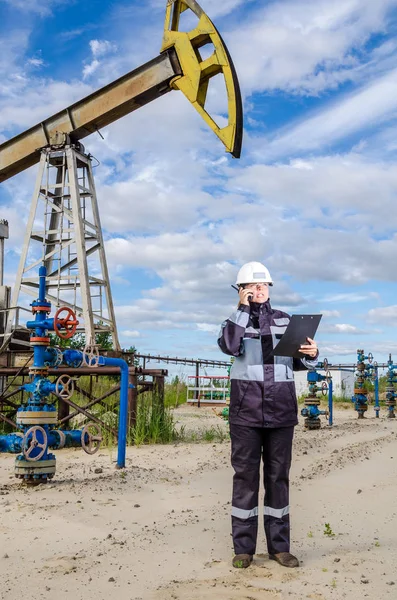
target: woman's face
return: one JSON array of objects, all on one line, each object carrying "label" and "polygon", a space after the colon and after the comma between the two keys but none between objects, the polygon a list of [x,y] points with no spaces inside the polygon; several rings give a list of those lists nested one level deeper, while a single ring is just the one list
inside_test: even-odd
[{"label": "woman's face", "polygon": [[269,298],[269,288],[267,283],[254,283],[250,284],[244,284],[244,288],[252,291],[252,297],[251,302],[261,303],[266,302]]}]

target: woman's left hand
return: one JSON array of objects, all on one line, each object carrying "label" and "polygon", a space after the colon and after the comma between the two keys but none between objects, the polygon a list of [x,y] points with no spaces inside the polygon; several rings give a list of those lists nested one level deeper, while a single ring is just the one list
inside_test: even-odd
[{"label": "woman's left hand", "polygon": [[317,357],[318,353],[318,348],[316,342],[312,339],[308,337],[306,338],[307,342],[308,343],[300,345],[300,352],[309,356],[313,358]]}]

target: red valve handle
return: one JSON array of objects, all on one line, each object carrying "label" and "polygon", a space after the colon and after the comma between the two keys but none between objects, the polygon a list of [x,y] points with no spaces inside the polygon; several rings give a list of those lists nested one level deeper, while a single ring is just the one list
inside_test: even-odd
[{"label": "red valve handle", "polygon": [[[72,337],[75,333],[79,322],[76,318],[74,311],[68,307],[60,307],[56,312],[54,318],[54,329],[56,334],[62,339],[68,339]],[[66,317],[61,317],[62,312],[66,312]],[[63,332],[60,330],[62,329],[66,330]]]}]

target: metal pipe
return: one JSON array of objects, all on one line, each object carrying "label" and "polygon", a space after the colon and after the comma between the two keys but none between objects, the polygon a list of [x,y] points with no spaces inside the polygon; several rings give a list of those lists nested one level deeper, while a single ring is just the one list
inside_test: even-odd
[{"label": "metal pipe", "polygon": [[[61,374],[67,374],[73,376],[87,375],[91,375],[95,374],[92,367],[80,367],[77,372],[76,367],[64,367],[63,365],[59,368],[49,368],[48,373],[51,376],[55,376],[57,377]],[[18,367],[0,367],[0,375],[15,375],[17,374],[21,376],[25,375],[29,375],[29,369],[27,368],[22,369]],[[116,375],[120,373],[119,368],[110,366],[105,366],[101,368],[101,375]],[[160,375],[161,375],[161,372],[156,372]]]},{"label": "metal pipe", "polygon": [[[129,366],[127,362],[122,359],[102,356],[98,356],[96,364],[99,367],[117,367],[121,375],[120,382],[120,402],[119,413],[118,436],[118,444],[117,467],[121,469],[125,467],[127,437],[128,411],[128,395],[129,385]],[[91,357],[78,350],[66,350],[64,353],[64,360],[67,364],[71,362],[76,364],[84,359],[88,365]],[[92,366],[90,370],[92,375]],[[69,399],[68,403],[72,404]],[[83,412],[81,408],[79,409]]]},{"label": "metal pipe", "polygon": [[[82,430],[63,431],[61,430],[52,430],[47,433],[48,437],[48,447],[54,449],[58,449],[66,447],[82,447],[81,437],[82,435]],[[0,436],[0,452],[3,452],[15,454],[21,453],[23,450],[22,446],[24,437],[22,433],[12,433]]]},{"label": "metal pipe", "polygon": [[148,355],[132,353],[135,358],[139,359],[143,359],[145,368],[147,362],[156,362],[173,363],[177,364],[180,363],[185,365],[194,366],[197,364],[204,367],[217,367],[226,368],[230,367],[230,362],[218,360],[197,359],[193,359],[173,357],[166,357],[158,355]]},{"label": "metal pipe", "polygon": [[379,382],[378,373],[378,369],[376,366],[375,371],[374,390],[375,400],[375,404],[374,409],[376,414],[376,418],[379,418],[380,405],[379,398]]},{"label": "metal pipe", "polygon": [[5,435],[0,435],[0,452],[14,453],[18,453],[21,451],[21,447],[23,436],[23,434],[10,433]]},{"label": "metal pipe", "polygon": [[3,286],[4,280],[4,244],[5,244],[4,240],[9,238],[9,226],[7,220],[2,219],[0,222],[0,286]]},{"label": "metal pipe", "polygon": [[3,286],[4,280],[4,238],[0,238],[0,286]]},{"label": "metal pipe", "polygon": [[125,468],[127,436],[128,414],[128,392],[130,384],[129,383],[129,368],[127,362],[118,358],[111,358],[100,356],[99,359],[99,364],[106,366],[115,366],[119,367],[121,376],[120,383],[120,404],[119,413],[118,436],[117,468]]},{"label": "metal pipe", "polygon": [[333,426],[333,383],[331,378],[328,384],[328,404],[329,422],[329,426]]},{"label": "metal pipe", "polygon": [[[29,375],[29,367],[0,367],[0,376],[9,376],[14,375],[18,376]],[[168,375],[168,369],[147,369],[137,368],[129,366],[130,372],[131,374],[154,375],[159,377]],[[76,375],[76,366],[71,367],[63,365],[59,367],[50,367],[47,374],[57,376],[63,374]],[[114,375],[119,373],[119,369],[116,367],[109,366],[101,368],[101,374],[108,375]],[[80,366],[78,372],[79,375],[90,375],[94,373],[92,367],[88,367]],[[45,354],[45,359],[50,358],[47,350]],[[30,352],[29,360],[32,356]]]}]

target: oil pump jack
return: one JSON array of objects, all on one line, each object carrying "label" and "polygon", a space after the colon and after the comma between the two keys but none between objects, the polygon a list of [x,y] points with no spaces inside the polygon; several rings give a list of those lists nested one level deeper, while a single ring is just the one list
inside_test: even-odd
[{"label": "oil pump jack", "polygon": [[[96,352],[96,335],[108,331],[112,336],[114,349],[120,350],[92,167],[92,157],[85,150],[80,140],[173,90],[180,90],[235,158],[240,158],[243,125],[241,96],[236,72],[229,52],[215,26],[195,0],[167,0],[163,42],[159,56],[33,127],[0,145],[0,183],[39,162],[39,167],[21,256],[9,308],[0,351],[7,347],[15,331],[18,300],[21,292],[37,298],[39,289],[39,267],[46,266],[46,298],[51,302],[75,313],[83,322],[87,345],[85,351],[88,356]],[[206,109],[206,102],[209,83],[216,76],[222,76],[227,90],[228,111],[227,124],[220,128]],[[180,30],[180,19],[185,10],[197,18],[197,26],[187,32]],[[208,58],[201,57],[204,46],[214,49]]]}]

